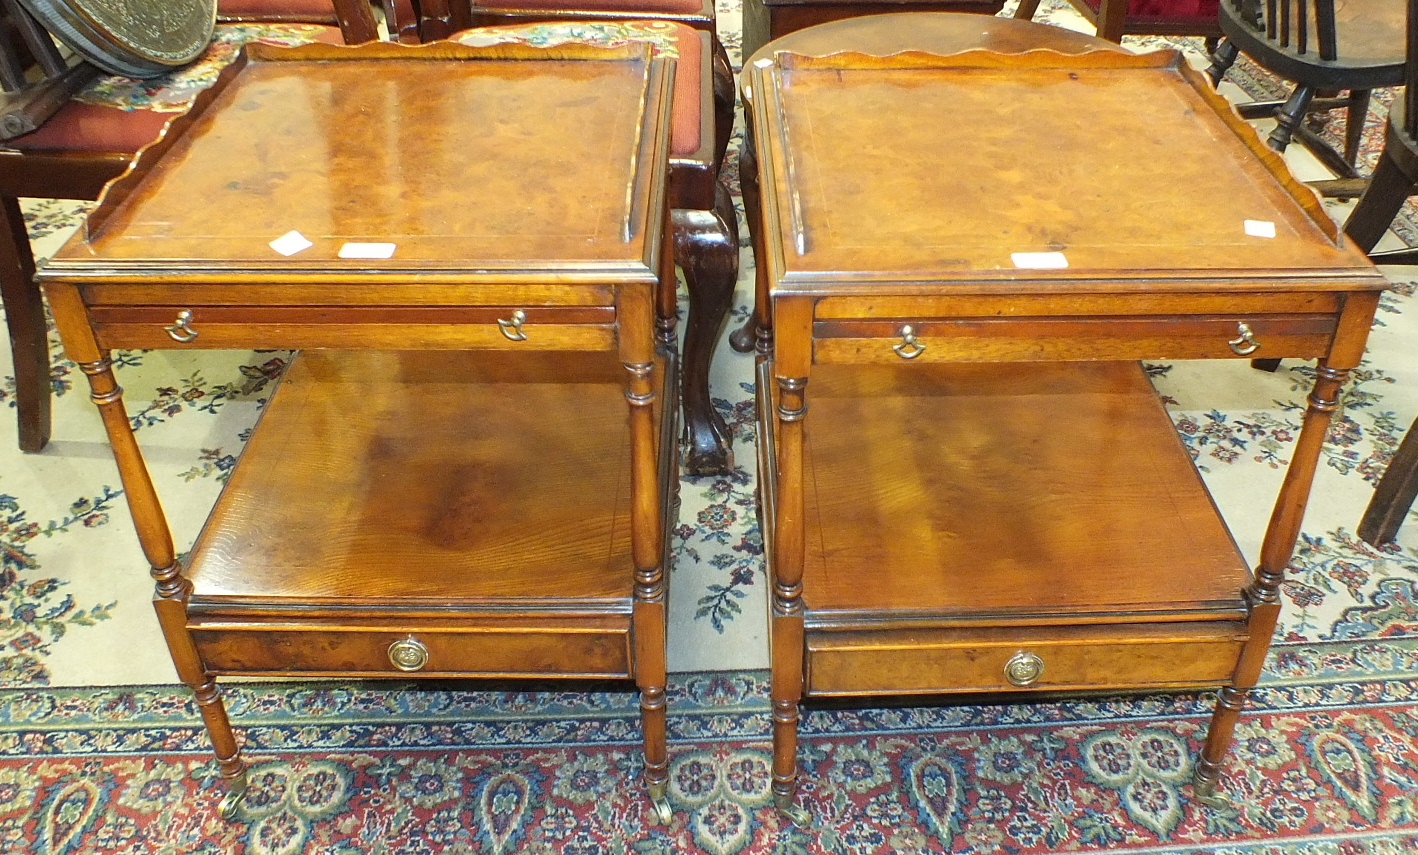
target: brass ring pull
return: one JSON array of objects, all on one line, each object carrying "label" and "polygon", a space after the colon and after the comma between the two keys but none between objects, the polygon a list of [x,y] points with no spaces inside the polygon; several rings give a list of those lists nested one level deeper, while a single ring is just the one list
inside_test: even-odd
[{"label": "brass ring pull", "polygon": [[519,309],[513,312],[510,320],[496,319],[500,330],[505,337],[513,341],[524,341],[528,338],[523,329],[523,325],[526,321],[525,311]]},{"label": "brass ring pull", "polygon": [[1020,651],[1015,654],[1006,662],[1004,670],[1006,679],[1013,685],[1019,687],[1025,687],[1037,682],[1044,672],[1044,663],[1036,654]]},{"label": "brass ring pull", "polygon": [[918,342],[912,325],[905,325],[901,330],[902,342],[893,346],[893,351],[903,359],[914,359],[926,350],[926,346]]},{"label": "brass ring pull", "polygon": [[393,642],[388,649],[388,656],[392,665],[399,670],[408,672],[419,671],[427,665],[429,658],[429,651],[425,645],[412,636]]},{"label": "brass ring pull", "polygon": [[174,323],[163,328],[172,339],[181,343],[188,343],[198,338],[198,332],[190,326],[193,316],[192,311],[184,309],[179,312]]},{"label": "brass ring pull", "polygon": [[1227,342],[1234,353],[1240,356],[1246,356],[1257,350],[1260,345],[1256,340],[1252,331],[1246,323],[1239,322],[1237,328],[1237,338]]}]

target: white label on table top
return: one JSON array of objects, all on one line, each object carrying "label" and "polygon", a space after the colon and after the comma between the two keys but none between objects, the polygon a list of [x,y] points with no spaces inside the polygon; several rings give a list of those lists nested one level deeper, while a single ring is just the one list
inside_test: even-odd
[{"label": "white label on table top", "polygon": [[1271,221],[1264,221],[1248,219],[1244,221],[1244,229],[1246,234],[1251,236],[1267,238],[1275,238],[1277,234],[1275,222]]},{"label": "white label on table top", "polygon": [[396,248],[396,243],[374,242],[345,242],[338,251],[338,257],[345,259],[388,259],[394,255]]},{"label": "white label on table top", "polygon": [[311,247],[313,243],[298,231],[292,230],[278,238],[269,242],[269,246],[281,255],[289,257]]},{"label": "white label on table top", "polygon": [[1015,267],[1023,269],[1062,269],[1070,267],[1065,254],[1061,252],[1018,252],[1011,255]]}]

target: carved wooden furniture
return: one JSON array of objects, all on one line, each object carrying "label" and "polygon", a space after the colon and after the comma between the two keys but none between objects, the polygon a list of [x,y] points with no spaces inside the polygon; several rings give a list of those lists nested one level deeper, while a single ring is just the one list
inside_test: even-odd
[{"label": "carved wooden furniture", "polygon": [[[1258,679],[1280,606],[1280,589],[1339,388],[1361,356],[1383,280],[1283,166],[1178,53],[1056,55],[1041,51],[1012,56],[991,53],[803,56],[785,52],[747,70],[762,192],[757,312],[764,340],[758,372],[762,517],[772,590],[771,643],[775,799],[794,816],[798,708],[804,697],[1224,687],[1194,776],[1199,796],[1211,800],[1243,700]],[[1254,574],[1247,568],[1136,358],[1248,358],[1252,354],[1319,358],[1318,377]],[[946,112],[976,119],[942,125]]]},{"label": "carved wooden furniture", "polygon": [[729,194],[720,179],[733,121],[734,85],[728,57],[717,36],[713,0],[529,0],[522,2],[451,0],[417,0],[424,40],[477,38],[488,30],[529,40],[546,38],[555,21],[565,24],[558,39],[579,32],[590,44],[628,36],[615,33],[616,28],[669,30],[677,47],[670,47],[663,38],[649,37],[652,44],[679,52],[675,93],[675,115],[697,117],[697,121],[676,120],[671,143],[671,205],[676,258],[685,275],[689,300],[684,346],[683,404],[686,440],[685,471],[691,474],[720,474],[732,469],[732,436],[723,418],[712,405],[709,378],[714,348],[727,319],[738,271],[738,223]]},{"label": "carved wooden furniture", "polygon": [[[40,272],[67,351],[90,379],[157,588],[156,610],[180,676],[194,691],[235,810],[245,786],[245,766],[215,682],[222,675],[630,677],[641,688],[647,781],[661,814],[666,813],[665,676],[666,519],[676,484],[675,399],[675,297],[666,226],[670,66],[640,45],[618,51],[371,44],[357,47],[252,48],[108,190],[87,226]],[[113,376],[111,348],[338,348],[356,353],[302,354],[268,408],[185,566],[181,564]]]},{"label": "carved wooden furniture", "polygon": [[[1413,30],[1418,18],[1418,0],[1408,0],[1405,75],[1405,88],[1390,110],[1383,152],[1363,195],[1345,224],[1346,233],[1377,262],[1391,264],[1418,264],[1418,248],[1378,253],[1371,253],[1409,196],[1418,194],[1418,34]],[[1393,541],[1418,494],[1418,421],[1409,429],[1378,485],[1358,528],[1359,537],[1376,546]]]},{"label": "carved wooden furniture", "polygon": [[[775,52],[782,51],[819,56],[848,51],[884,56],[907,51],[922,51],[942,55],[977,49],[1001,53],[1021,53],[1035,48],[1075,54],[1096,50],[1122,51],[1116,43],[1066,29],[1014,19],[964,13],[922,12],[872,15],[842,19],[798,30],[775,40],[745,58],[744,68],[770,59]],[[752,134],[752,89],[746,75],[742,89],[746,121],[745,142],[739,151],[740,187],[755,257],[762,257],[762,248],[754,231],[759,219],[760,190]],[[758,339],[753,316],[730,336],[730,344],[738,353],[752,352]]]},{"label": "carved wooden furniture", "polygon": [[[1406,29],[1403,92],[1394,102],[1390,110],[1383,151],[1363,195],[1344,224],[1346,232],[1363,250],[1372,251],[1389,228],[1407,198],[1418,193],[1418,35],[1413,28],[1418,22],[1418,0],[1407,0],[1406,19],[1410,24]],[[1381,263],[1406,264],[1418,263],[1418,252],[1408,250],[1372,256]]]},{"label": "carved wooden furniture", "polygon": [[[1119,43],[1124,35],[1183,35],[1202,36],[1210,40],[1220,39],[1221,33],[1218,18],[1218,0],[1070,0],[1071,6],[1095,26],[1098,37]],[[1016,19],[1031,20],[1037,12],[1039,0],[1022,0],[1013,13]]]},{"label": "carved wooden furniture", "polygon": [[1378,546],[1394,541],[1399,530],[1418,498],[1418,419],[1406,432],[1399,447],[1376,487],[1374,495],[1365,511],[1358,528],[1358,537],[1373,545]]},{"label": "carved wooden furniture", "polygon": [[[105,183],[119,175],[137,149],[153,139],[173,114],[149,109],[126,110],[72,97],[99,74],[92,66],[82,62],[66,72],[59,63],[51,38],[15,7],[7,3],[0,6],[6,25],[23,36],[25,54],[40,62],[45,77],[22,82],[24,61],[15,54],[16,43],[0,38],[0,63],[8,67],[4,89],[6,134],[0,144],[0,295],[3,299],[15,372],[19,444],[24,451],[40,451],[48,441],[50,430],[50,362],[45,318],[39,290],[33,281],[34,261],[18,202],[19,197],[95,199]],[[230,13],[237,21],[259,21],[262,8],[282,25],[334,21],[337,6],[342,29],[296,26],[288,31],[292,37],[354,43],[376,39],[375,21],[365,0],[322,0],[327,10],[323,17],[304,14],[313,0],[298,0],[292,13],[282,0],[245,0]],[[228,18],[227,3],[218,5],[223,21]]]},{"label": "carved wooden furniture", "polygon": [[[1274,115],[1278,124],[1269,136],[1269,145],[1283,151],[1296,135],[1337,175],[1354,178],[1354,166],[1372,88],[1398,85],[1403,80],[1404,0],[1354,0],[1337,3],[1333,0],[1222,0],[1218,15],[1224,38],[1214,54],[1208,74],[1218,83],[1241,52],[1275,75],[1297,84],[1288,99],[1281,104],[1261,103],[1240,108],[1246,119]],[[1303,123],[1306,113],[1340,106],[1347,107],[1345,151],[1340,155]],[[1315,100],[1320,93],[1348,89],[1348,98]]]}]

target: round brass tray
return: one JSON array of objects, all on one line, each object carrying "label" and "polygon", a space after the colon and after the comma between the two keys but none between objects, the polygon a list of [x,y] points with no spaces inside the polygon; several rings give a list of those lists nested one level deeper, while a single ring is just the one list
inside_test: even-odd
[{"label": "round brass tray", "polygon": [[112,73],[139,78],[153,77],[196,59],[210,42],[215,24],[216,0],[20,0],[21,4],[46,28],[74,51],[97,66]]}]

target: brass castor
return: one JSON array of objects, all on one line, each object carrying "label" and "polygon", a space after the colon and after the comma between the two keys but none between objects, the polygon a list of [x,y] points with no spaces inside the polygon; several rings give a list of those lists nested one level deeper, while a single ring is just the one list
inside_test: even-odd
[{"label": "brass castor", "polygon": [[1194,795],[1197,801],[1206,806],[1215,809],[1229,809],[1234,807],[1234,803],[1227,797],[1217,792],[1218,779],[1212,778],[1203,778],[1199,769],[1193,774],[1193,783]]},{"label": "brass castor", "polygon": [[248,779],[244,772],[238,777],[231,779],[228,785],[228,791],[221,801],[218,807],[219,815],[226,820],[234,820],[247,794],[248,788]]},{"label": "brass castor", "polygon": [[775,806],[783,816],[795,827],[805,830],[811,828],[811,815],[807,809],[795,804],[793,796],[789,794],[782,794],[774,793]]},{"label": "brass castor", "polygon": [[663,782],[648,785],[649,794],[655,814],[660,823],[667,826],[671,824],[673,816],[667,796],[668,784]]}]

